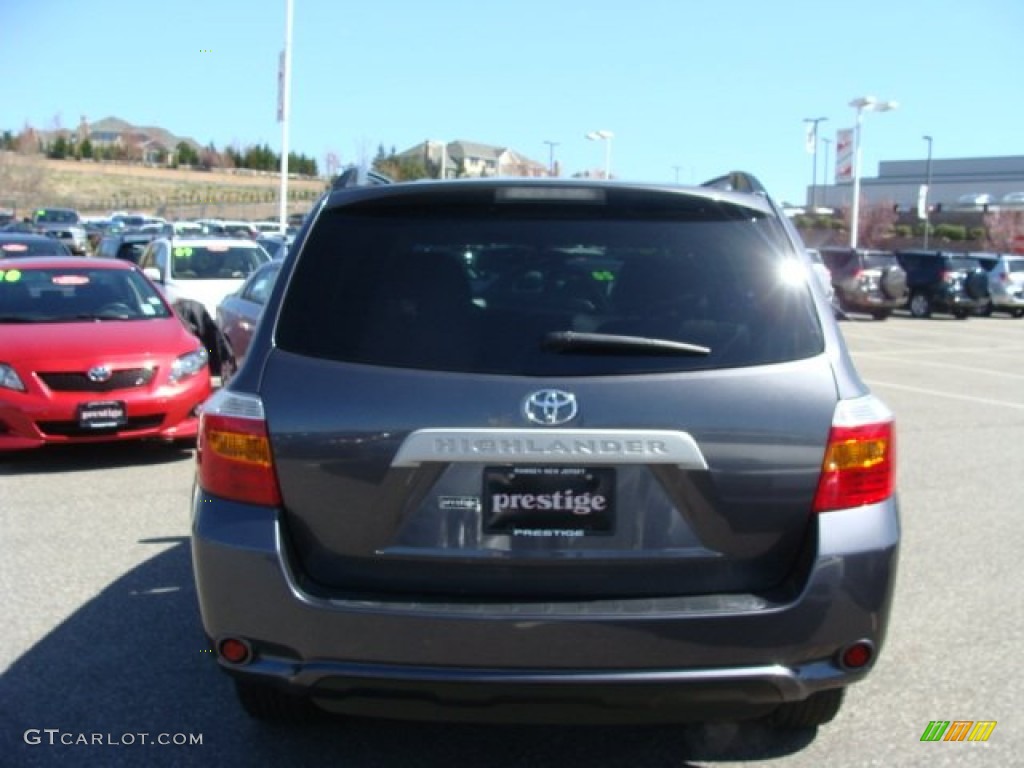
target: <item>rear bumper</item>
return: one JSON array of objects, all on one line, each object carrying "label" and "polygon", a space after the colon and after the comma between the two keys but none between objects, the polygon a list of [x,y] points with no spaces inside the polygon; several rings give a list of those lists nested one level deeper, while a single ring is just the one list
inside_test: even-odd
[{"label": "rear bumper", "polygon": [[220,662],[227,673],[310,696],[330,710],[373,715],[470,720],[639,722],[750,717],[764,714],[783,702],[801,700],[822,689],[846,686],[862,678],[871,666],[849,671],[838,663],[838,654],[853,642],[866,641],[878,652],[885,640],[900,539],[897,501],[820,516],[815,554],[802,577],[803,589],[783,602],[764,595],[718,595],[698,597],[544,603],[440,603],[315,599],[299,587],[282,548],[276,511],[231,503],[196,492],[193,507],[193,560],[203,624],[210,639],[240,638],[252,645],[254,660],[243,666]]}]

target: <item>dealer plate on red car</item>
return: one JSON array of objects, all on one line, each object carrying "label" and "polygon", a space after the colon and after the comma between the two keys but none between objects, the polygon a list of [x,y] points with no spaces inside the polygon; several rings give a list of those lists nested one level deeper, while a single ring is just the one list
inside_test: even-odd
[{"label": "dealer plate on red car", "polygon": [[124,426],[127,422],[125,405],[123,401],[100,401],[83,403],[78,406],[78,416],[79,426],[84,429],[108,429]]},{"label": "dealer plate on red car", "polygon": [[570,538],[614,533],[615,516],[615,469],[609,468],[546,466],[488,467],[484,469],[484,532],[490,534],[502,534],[527,538]]}]

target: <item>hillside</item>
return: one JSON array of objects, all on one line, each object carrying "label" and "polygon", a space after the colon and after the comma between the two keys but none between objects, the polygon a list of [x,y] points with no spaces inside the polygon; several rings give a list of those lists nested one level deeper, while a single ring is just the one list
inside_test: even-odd
[{"label": "hillside", "polygon": [[[13,209],[20,215],[37,207],[54,206],[75,208],[84,214],[105,214],[119,209],[178,218],[211,216],[257,219],[276,215],[278,211],[279,179],[277,174],[249,171],[207,171],[150,167],[120,163],[52,159],[3,151],[0,155],[0,209]],[[313,178],[291,178],[289,182],[289,212],[306,210],[325,188],[325,180]]]}]

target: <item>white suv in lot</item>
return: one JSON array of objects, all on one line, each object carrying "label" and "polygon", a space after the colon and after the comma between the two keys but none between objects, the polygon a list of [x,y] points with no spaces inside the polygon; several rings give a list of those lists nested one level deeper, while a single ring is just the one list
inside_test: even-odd
[{"label": "white suv in lot", "polygon": [[967,254],[977,260],[988,273],[989,282],[990,302],[981,312],[988,315],[994,312],[1005,312],[1016,318],[1024,317],[1024,255],[993,253],[974,253]]},{"label": "white suv in lot", "polygon": [[217,331],[215,321],[217,305],[229,294],[237,291],[248,276],[269,259],[267,253],[252,240],[214,237],[160,238],[150,243],[140,258],[139,265],[147,276],[160,287],[170,303],[205,344],[211,356],[211,368],[218,374],[221,360],[229,354],[222,337]]}]

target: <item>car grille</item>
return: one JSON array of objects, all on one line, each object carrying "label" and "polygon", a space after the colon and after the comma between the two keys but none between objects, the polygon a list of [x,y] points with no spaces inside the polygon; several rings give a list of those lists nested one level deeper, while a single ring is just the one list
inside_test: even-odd
[{"label": "car grille", "polygon": [[157,414],[147,416],[129,417],[126,424],[120,427],[114,427],[107,429],[83,428],[78,421],[43,421],[37,422],[37,428],[46,435],[56,436],[75,437],[92,436],[138,430],[151,429],[159,426],[164,422],[165,414]]},{"label": "car grille", "polygon": [[106,381],[96,382],[89,379],[85,373],[77,372],[54,372],[40,373],[39,376],[51,391],[72,392],[109,392],[122,389],[132,389],[146,386],[151,382],[156,373],[157,368],[135,368],[114,371],[110,379]]}]

